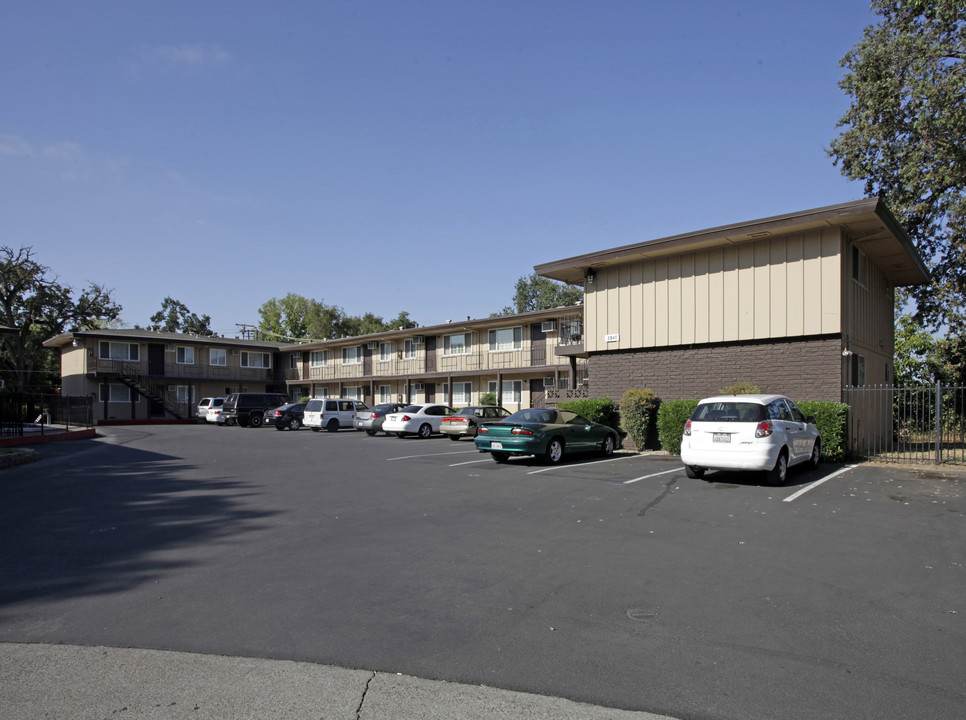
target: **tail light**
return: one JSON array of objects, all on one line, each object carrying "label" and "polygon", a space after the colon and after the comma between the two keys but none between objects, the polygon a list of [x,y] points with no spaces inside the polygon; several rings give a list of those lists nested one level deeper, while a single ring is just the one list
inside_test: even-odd
[{"label": "tail light", "polygon": [[375,412],[373,412],[369,414],[371,419],[379,418],[381,416],[377,413]]},{"label": "tail light", "polygon": [[774,425],[769,421],[763,421],[758,423],[755,433],[755,438],[762,438],[770,436],[774,431]]},{"label": "tail light", "polygon": [[511,430],[511,434],[518,435],[534,435],[533,431],[525,428],[519,427],[515,427]]},{"label": "tail light", "polygon": [[487,434],[488,432],[488,427],[484,425],[485,426],[480,426],[478,430],[478,433],[483,434]]},{"label": "tail light", "polygon": [[690,436],[691,434],[691,420],[688,420],[684,428],[684,436]]},{"label": "tail light", "polygon": [[451,417],[443,417],[440,422],[457,422],[461,419],[459,418],[449,416]]},{"label": "tail light", "polygon": [[401,421],[405,421],[403,422],[409,421],[412,419],[411,417],[407,415],[403,415],[401,419]]}]

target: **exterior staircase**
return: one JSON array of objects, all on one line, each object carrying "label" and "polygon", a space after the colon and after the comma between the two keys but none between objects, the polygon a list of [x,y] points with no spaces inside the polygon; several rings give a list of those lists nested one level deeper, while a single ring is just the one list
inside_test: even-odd
[{"label": "exterior staircase", "polygon": [[118,368],[117,375],[118,380],[144,397],[157,403],[163,407],[167,413],[178,419],[186,419],[185,403],[179,403],[176,396],[168,391],[163,384],[158,383],[144,375],[137,367],[128,364]]}]

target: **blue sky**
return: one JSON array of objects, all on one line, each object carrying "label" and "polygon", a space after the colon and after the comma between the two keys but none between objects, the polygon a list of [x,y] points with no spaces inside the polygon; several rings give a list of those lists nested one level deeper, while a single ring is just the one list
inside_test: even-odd
[{"label": "blue sky", "polygon": [[482,1],[360,0],[305,2],[116,2],[7,2],[0,5],[0,245],[34,247],[36,258],[77,289],[96,281],[112,289],[126,325],[145,325],[167,295],[212,318],[212,330],[232,337],[238,323],[257,323],[260,304],[293,291],[356,314],[371,312],[389,319],[404,309],[423,326],[458,317],[485,317],[511,303],[515,281],[540,263],[669,235],[858,199],[863,187],[845,180],[824,153],[848,104],[839,87],[841,58],[874,20],[865,1],[847,0],[809,2]]}]

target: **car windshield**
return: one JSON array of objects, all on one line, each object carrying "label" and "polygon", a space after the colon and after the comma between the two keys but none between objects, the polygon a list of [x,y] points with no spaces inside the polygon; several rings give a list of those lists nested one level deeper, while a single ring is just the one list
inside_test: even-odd
[{"label": "car windshield", "polygon": [[525,409],[512,414],[503,420],[504,423],[520,423],[543,424],[554,423],[556,415],[555,411],[547,409]]},{"label": "car windshield", "polygon": [[700,404],[691,417],[691,421],[728,422],[759,422],[766,419],[766,407],[758,403],[737,401],[719,401]]}]

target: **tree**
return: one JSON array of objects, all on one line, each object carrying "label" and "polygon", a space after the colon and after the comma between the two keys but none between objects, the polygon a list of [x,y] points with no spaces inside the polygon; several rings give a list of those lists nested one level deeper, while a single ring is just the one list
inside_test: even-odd
[{"label": "tree", "polygon": [[59,384],[59,366],[57,353],[42,346],[44,341],[63,332],[92,329],[118,319],[122,308],[113,301],[109,290],[93,282],[74,299],[74,290],[49,276],[51,269],[35,261],[32,247],[21,247],[18,251],[4,245],[0,250],[0,324],[15,328],[15,332],[4,337],[0,349],[0,369],[11,388],[18,391],[39,391],[49,389]]},{"label": "tree", "polygon": [[843,132],[832,143],[828,153],[849,179],[864,180],[866,194],[881,196],[897,216],[930,267],[933,278],[931,285],[909,291],[916,304],[916,319],[935,330],[944,327],[962,335],[966,297],[966,71],[966,7],[961,0],[872,0],[872,7],[882,20],[866,28],[862,39],[840,62],[848,70],[839,85],[851,99],[851,106],[838,123]]},{"label": "tree", "polygon": [[515,286],[514,305],[504,307],[497,315],[504,315],[528,312],[578,304],[583,298],[583,288],[568,285],[534,274],[519,277]]},{"label": "tree", "polygon": [[258,310],[260,316],[259,331],[273,336],[289,340],[313,339],[318,340],[336,337],[370,334],[417,326],[406,311],[401,312],[398,317],[387,322],[368,311],[364,316],[348,316],[342,308],[334,306],[290,292],[285,298],[268,300]]},{"label": "tree", "polygon": [[178,332],[203,336],[216,336],[209,327],[211,319],[207,314],[200,317],[192,312],[182,303],[169,297],[164,297],[161,309],[150,318],[152,324],[148,329],[164,332]]}]

